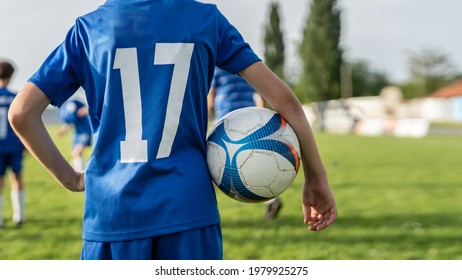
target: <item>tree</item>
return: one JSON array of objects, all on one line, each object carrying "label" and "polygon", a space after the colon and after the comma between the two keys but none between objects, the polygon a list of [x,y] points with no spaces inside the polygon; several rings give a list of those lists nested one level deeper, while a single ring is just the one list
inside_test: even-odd
[{"label": "tree", "polygon": [[409,63],[411,79],[411,83],[408,87],[407,91],[412,91],[412,93],[407,92],[406,97],[421,97],[427,95],[448,84],[458,77],[456,68],[447,56],[439,51],[434,49],[424,49],[418,52],[411,52],[409,58]]},{"label": "tree", "polygon": [[285,46],[284,44],[283,33],[280,27],[279,4],[278,2],[271,2],[270,7],[270,14],[269,19],[265,27],[264,44],[264,59],[267,66],[276,74],[282,79],[284,80]]},{"label": "tree", "polygon": [[299,50],[300,57],[303,63],[302,72],[299,83],[296,89],[297,96],[304,101],[325,101],[331,99],[336,99],[340,97],[340,82],[342,59],[342,50],[340,46],[341,22],[340,15],[340,11],[337,7],[337,0],[312,0],[309,15],[303,33],[303,38]]},{"label": "tree", "polygon": [[346,63],[346,67],[350,69],[351,76],[352,92],[352,97],[365,96],[375,96],[380,94],[381,90],[385,87],[390,85],[390,81],[386,74],[383,72],[378,71],[371,68],[370,63],[364,60],[355,60]]}]

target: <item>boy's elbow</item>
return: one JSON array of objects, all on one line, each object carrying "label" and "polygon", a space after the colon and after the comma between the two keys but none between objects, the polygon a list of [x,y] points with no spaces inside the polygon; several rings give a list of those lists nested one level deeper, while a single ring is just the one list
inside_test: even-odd
[{"label": "boy's elbow", "polygon": [[33,110],[28,110],[23,106],[14,99],[8,111],[8,120],[10,124],[14,131],[20,134],[24,131],[29,127],[31,123],[37,120],[42,120],[41,115],[37,115]]},{"label": "boy's elbow", "polygon": [[30,126],[36,125],[38,121],[42,121],[41,116],[43,112],[50,103],[50,101],[48,98],[38,87],[31,83],[26,83],[23,89],[17,94],[12,103],[8,111],[8,119],[13,129],[17,132],[22,132]]},{"label": "boy's elbow", "polygon": [[27,126],[28,120],[29,115],[23,110],[13,102],[9,110],[8,111],[8,120],[10,124],[15,131],[22,131]]}]

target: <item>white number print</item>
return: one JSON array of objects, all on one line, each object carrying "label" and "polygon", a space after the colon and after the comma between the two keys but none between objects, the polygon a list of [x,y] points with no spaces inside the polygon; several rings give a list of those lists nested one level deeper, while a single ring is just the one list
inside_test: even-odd
[{"label": "white number print", "polygon": [[[125,140],[120,142],[120,159],[122,163],[141,162],[148,162],[148,151],[147,153],[148,140],[142,138],[143,127],[142,126],[142,111],[140,85],[138,67],[137,48],[118,48],[116,51],[113,69],[120,69],[126,133]],[[161,65],[172,64],[174,65],[168,98],[167,107],[162,136],[158,151],[156,158],[165,158],[170,156],[173,143],[178,129],[180,116],[187,83],[194,44],[186,43],[157,43],[155,47],[154,65]]]},{"label": "white number print", "polygon": [[7,128],[8,122],[7,113],[8,115],[8,109],[4,107],[1,107],[0,110],[0,139],[5,139],[7,136],[8,132]]}]

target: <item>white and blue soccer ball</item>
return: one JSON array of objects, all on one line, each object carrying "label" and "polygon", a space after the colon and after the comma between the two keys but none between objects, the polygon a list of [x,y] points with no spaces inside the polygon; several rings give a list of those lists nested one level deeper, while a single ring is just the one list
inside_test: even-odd
[{"label": "white and blue soccer ball", "polygon": [[244,202],[263,202],[278,196],[290,186],[296,177],[300,164],[300,148],[298,139],[294,131],[286,121],[277,113],[268,109],[257,107],[247,107],[230,112],[217,122],[210,132],[207,141],[207,163],[212,179],[219,189],[232,198]]}]

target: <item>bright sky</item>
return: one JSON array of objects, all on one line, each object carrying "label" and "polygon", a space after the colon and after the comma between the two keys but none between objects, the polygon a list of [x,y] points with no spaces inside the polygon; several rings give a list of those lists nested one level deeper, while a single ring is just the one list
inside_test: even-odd
[{"label": "bright sky", "polygon": [[[347,58],[359,58],[367,60],[374,69],[387,73],[392,80],[399,81],[407,80],[408,74],[408,60],[410,52],[417,52],[427,48],[435,49],[448,56],[460,72],[462,72],[462,38],[460,28],[462,24],[462,1],[446,0],[339,0],[339,5],[342,10],[342,44]],[[17,71],[12,84],[13,89],[19,89],[46,57],[63,39],[76,17],[92,10],[105,1],[102,0],[1,0],[0,15],[0,57],[12,59],[16,63]],[[216,3],[225,16],[236,26],[258,54],[263,56],[263,31],[271,0],[204,0],[204,2]],[[298,58],[295,51],[309,10],[309,0],[280,0],[280,9],[290,71],[296,71]]]}]

